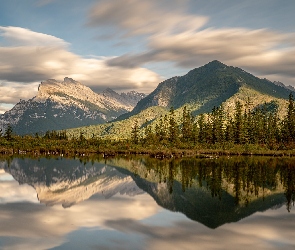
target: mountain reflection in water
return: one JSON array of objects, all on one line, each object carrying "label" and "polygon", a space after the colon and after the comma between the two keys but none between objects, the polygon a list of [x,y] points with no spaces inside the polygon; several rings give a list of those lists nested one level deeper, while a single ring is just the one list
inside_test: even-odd
[{"label": "mountain reflection in water", "polygon": [[230,158],[222,157],[217,159],[196,159],[164,160],[160,161],[152,158],[145,158],[144,160],[130,161],[128,165],[125,160],[119,159],[111,159],[107,162],[113,166],[121,166],[121,172],[132,176],[138,186],[152,196],[159,205],[169,210],[181,212],[191,219],[199,222],[211,228],[215,228],[225,223],[237,221],[258,211],[264,211],[270,208],[281,207],[284,203],[288,212],[294,204],[295,192],[295,159],[285,158],[249,157],[236,157]]},{"label": "mountain reflection in water", "polygon": [[[4,193],[4,184],[10,179],[10,175],[21,184],[28,189],[28,185],[36,190],[39,201],[47,206],[61,205],[68,209],[78,206],[77,204],[97,196],[118,201],[118,197],[134,197],[134,208],[117,204],[118,212],[128,215],[128,219],[140,200],[140,207],[146,211],[136,210],[142,215],[137,218],[138,212],[133,219],[156,217],[158,208],[151,205],[150,201],[146,203],[146,193],[158,204],[165,209],[175,212],[180,212],[191,220],[201,223],[207,227],[214,229],[231,222],[237,222],[256,213],[272,209],[284,209],[286,214],[293,212],[295,192],[295,160],[291,158],[247,157],[223,157],[216,159],[185,159],[159,160],[147,157],[119,157],[121,158],[97,159],[86,159],[82,160],[58,158],[45,158],[35,159],[23,158],[3,159],[0,163],[0,189]],[[129,220],[124,219],[118,224],[120,220],[116,220],[114,215],[114,220],[106,220],[105,226],[122,230],[122,225],[135,223]],[[0,205],[9,203],[8,195],[0,195]],[[105,214],[109,206],[103,205],[100,197],[100,207],[96,208],[101,214],[103,206]],[[19,199],[26,202],[32,202],[32,194],[28,199]],[[158,223],[165,223],[164,219],[160,219]],[[13,203],[18,199],[10,198]],[[136,203],[137,197],[141,197]],[[131,202],[133,198],[128,198]],[[180,217],[174,213],[175,217]],[[29,205],[23,205],[24,208]]]}]

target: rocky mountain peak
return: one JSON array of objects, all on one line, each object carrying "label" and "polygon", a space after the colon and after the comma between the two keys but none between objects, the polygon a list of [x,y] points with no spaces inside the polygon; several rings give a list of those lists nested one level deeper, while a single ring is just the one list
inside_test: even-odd
[{"label": "rocky mountain peak", "polygon": [[128,101],[131,105],[135,106],[139,101],[145,97],[146,97],[146,94],[142,93],[140,93],[136,91],[132,90],[134,91],[130,91],[126,93],[124,93],[124,92],[120,94],[121,97]]},{"label": "rocky mountain peak", "polygon": [[76,83],[78,82],[72,79],[73,78],[65,77],[64,80],[65,83],[69,82],[70,83]]},{"label": "rocky mountain peak", "polygon": [[119,94],[110,88],[106,88],[108,89],[106,89],[101,93],[105,96],[119,96]]},{"label": "rocky mountain peak", "polygon": [[117,119],[118,120],[126,119],[137,114],[146,109],[153,106],[161,106],[166,108],[173,107],[176,109],[188,104],[195,110],[191,110],[195,116],[202,113],[211,112],[212,108],[220,105],[227,100],[238,93],[242,87],[246,87],[263,95],[267,95],[276,98],[280,98],[284,99],[288,98],[290,91],[294,91],[289,87],[284,86],[280,83],[273,83],[267,80],[258,78],[242,69],[238,68],[239,67],[228,66],[216,60],[214,60],[201,67],[193,69],[183,76],[170,78],[160,83],[156,89],[146,97],[137,103],[134,109],[130,113],[124,114]]},{"label": "rocky mountain peak", "polygon": [[107,122],[114,119],[120,115],[132,110],[136,104],[134,100],[130,101],[109,88],[102,93],[95,93],[90,88],[71,78],[65,77],[63,81],[58,81],[54,79],[49,79],[40,83],[37,95],[28,101],[22,101],[15,105],[13,109],[0,116],[0,128],[4,129],[8,123],[12,125],[15,132],[19,134],[34,133],[39,132],[43,133],[48,130],[59,130]]}]

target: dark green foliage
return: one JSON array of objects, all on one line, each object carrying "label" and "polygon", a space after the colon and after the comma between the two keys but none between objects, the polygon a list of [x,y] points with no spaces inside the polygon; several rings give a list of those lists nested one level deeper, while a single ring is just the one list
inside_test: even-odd
[{"label": "dark green foliage", "polygon": [[145,145],[157,144],[167,146],[169,141],[170,147],[177,147],[192,148],[198,145],[216,145],[221,148],[230,143],[241,145],[260,145],[268,148],[272,150],[277,149],[288,149],[293,148],[292,144],[295,139],[295,109],[292,95],[290,95],[289,101],[288,112],[287,116],[281,122],[278,117],[277,104],[273,102],[267,103],[258,106],[251,110],[251,103],[249,99],[244,107],[240,102],[236,102],[233,115],[226,114],[222,106],[218,107],[213,107],[212,112],[208,114],[201,114],[195,119],[188,110],[184,106],[181,121],[177,123],[175,118],[174,109],[171,108],[169,114],[161,118],[155,126],[153,131],[151,127],[147,127],[144,136]]},{"label": "dark green foliage", "polygon": [[243,139],[243,134],[244,126],[242,112],[242,106],[240,102],[238,100],[235,105],[234,123],[233,131],[234,129],[234,142],[238,144],[242,143],[244,138]]},{"label": "dark green foliage", "polygon": [[139,129],[138,122],[136,119],[135,122],[132,128],[131,135],[131,140],[134,144],[138,144],[139,138]]},{"label": "dark green foliage", "polygon": [[173,107],[171,107],[169,114],[169,120],[168,137],[169,141],[173,143],[177,142],[179,138],[179,130],[178,125],[175,120],[175,116]]},{"label": "dark green foliage", "polygon": [[210,112],[214,106],[218,107],[224,102],[239,91],[240,87],[245,86],[261,93],[274,97],[287,99],[290,92],[288,89],[277,85],[265,79],[261,79],[250,74],[239,68],[228,66],[220,62],[215,60],[201,67],[192,70],[183,76],[171,78],[160,83],[156,89],[150,94],[139,102],[132,112],[125,114],[118,118],[118,120],[122,120],[139,113],[148,107],[161,105],[167,108],[171,107],[171,106],[177,109],[185,105],[194,104],[198,106],[193,112],[194,115]]},{"label": "dark green foliage", "polygon": [[181,126],[182,140],[186,142],[187,142],[193,139],[194,137],[194,133],[197,131],[193,131],[197,128],[194,128],[194,118],[189,110],[187,110],[186,105],[183,109],[182,120],[182,128]]},{"label": "dark green foliage", "polygon": [[295,141],[295,112],[294,99],[292,94],[290,94],[289,97],[289,102],[288,106],[287,115],[285,122],[285,139],[288,141]]},{"label": "dark green foliage", "polygon": [[4,136],[6,140],[12,140],[13,134],[13,130],[11,125],[9,124],[8,124],[5,131]]},{"label": "dark green foliage", "polygon": [[[43,137],[43,138],[47,139],[58,140],[67,140],[68,138],[66,129],[65,131],[60,131],[58,132],[53,130],[51,131],[48,130]],[[37,132],[36,134],[36,138],[39,138],[39,136]]]}]

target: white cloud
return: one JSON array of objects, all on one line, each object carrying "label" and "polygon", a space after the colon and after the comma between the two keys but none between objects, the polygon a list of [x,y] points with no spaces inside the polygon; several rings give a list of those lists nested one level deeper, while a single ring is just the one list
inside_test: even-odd
[{"label": "white cloud", "polygon": [[2,169],[0,169],[0,204],[19,202],[25,202],[38,203],[36,192],[33,187],[30,186],[26,184],[22,185],[19,185],[19,183],[15,181],[11,175],[7,173]]},{"label": "white cloud", "polygon": [[208,18],[203,16],[182,15],[186,8],[187,1],[165,0],[157,1],[153,0],[149,1],[135,0],[120,1],[112,0],[104,0],[97,3],[89,12],[89,20],[88,25],[91,26],[103,25],[112,26],[118,28],[117,31],[124,31],[125,35],[129,36],[133,35],[152,34],[163,32],[169,32],[174,33],[196,30],[201,27],[207,22]]},{"label": "white cloud", "polygon": [[[0,234],[2,246],[6,249],[49,249],[58,246],[67,241],[67,236],[72,233],[81,229],[96,230],[104,230],[111,235],[114,230],[108,226],[105,222],[111,219],[118,220],[126,217],[135,220],[144,220],[156,214],[160,209],[149,195],[146,194],[135,197],[137,198],[117,195],[108,200],[103,197],[98,196],[66,209],[59,206],[48,207],[37,204],[18,204],[23,209],[16,209],[14,204],[9,204],[6,206],[0,206],[0,222],[6,227],[0,227]],[[94,238],[90,243],[97,244],[97,238]],[[12,218],[17,218],[17,227]],[[5,240],[7,236],[10,240],[5,244]]]},{"label": "white cloud", "polygon": [[145,68],[140,68],[124,69],[120,67],[113,67],[109,66],[105,63],[108,58],[84,58],[69,51],[67,47],[67,43],[61,39],[51,36],[16,27],[0,27],[0,37],[4,37],[6,41],[10,40],[9,46],[0,46],[0,82],[3,82],[0,86],[1,93],[0,102],[11,103],[15,103],[20,99],[27,99],[33,97],[37,90],[37,82],[51,78],[61,80],[65,77],[71,77],[96,90],[101,90],[110,87],[116,90],[133,89],[148,92],[152,91],[160,80],[159,75]]},{"label": "white cloud", "polygon": [[11,109],[12,107],[13,109],[13,105],[12,104],[0,103],[0,114],[2,114]]},{"label": "white cloud", "polygon": [[1,92],[0,99],[0,103],[2,103],[2,106],[9,106],[9,104],[18,102],[21,99],[26,100],[34,96],[37,92],[37,88],[39,84],[40,83],[26,83],[26,84],[15,82],[2,82],[4,83],[0,83],[0,94]]},{"label": "white cloud", "polygon": [[190,15],[186,9],[186,1],[180,5],[178,1],[172,1],[169,5],[166,0],[152,1],[131,0],[126,3],[119,4],[114,1],[109,1],[103,0],[94,6],[89,13],[89,25],[99,27],[103,25],[115,27],[127,36],[146,35],[147,46],[146,51],[134,54],[127,54],[108,60],[109,66],[116,66],[124,68],[138,67],[150,62],[173,62],[179,67],[191,69],[205,64],[213,60],[219,60],[229,65],[241,67],[256,74],[265,76],[274,75],[278,76],[279,81],[281,76],[288,84],[294,84],[295,70],[295,34],[291,33],[281,33],[266,29],[229,28],[215,28],[213,27],[204,29],[204,25],[208,23],[209,17]]},{"label": "white cloud", "polygon": [[17,46],[39,46],[60,47],[65,47],[69,45],[68,43],[61,39],[54,36],[36,32],[32,31],[31,30],[19,27],[12,27],[10,26],[6,27],[0,26],[0,37],[2,37],[2,43],[3,43],[8,46],[12,47]]}]

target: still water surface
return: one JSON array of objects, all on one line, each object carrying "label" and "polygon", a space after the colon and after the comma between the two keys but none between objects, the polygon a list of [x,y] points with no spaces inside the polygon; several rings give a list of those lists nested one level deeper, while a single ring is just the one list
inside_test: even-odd
[{"label": "still water surface", "polygon": [[238,249],[295,249],[295,215],[294,211],[295,179],[295,159],[282,158],[244,157],[209,159],[158,160],[147,157],[135,158],[85,159],[69,159],[58,157],[37,159],[23,158],[10,158],[0,160],[0,249]]}]

